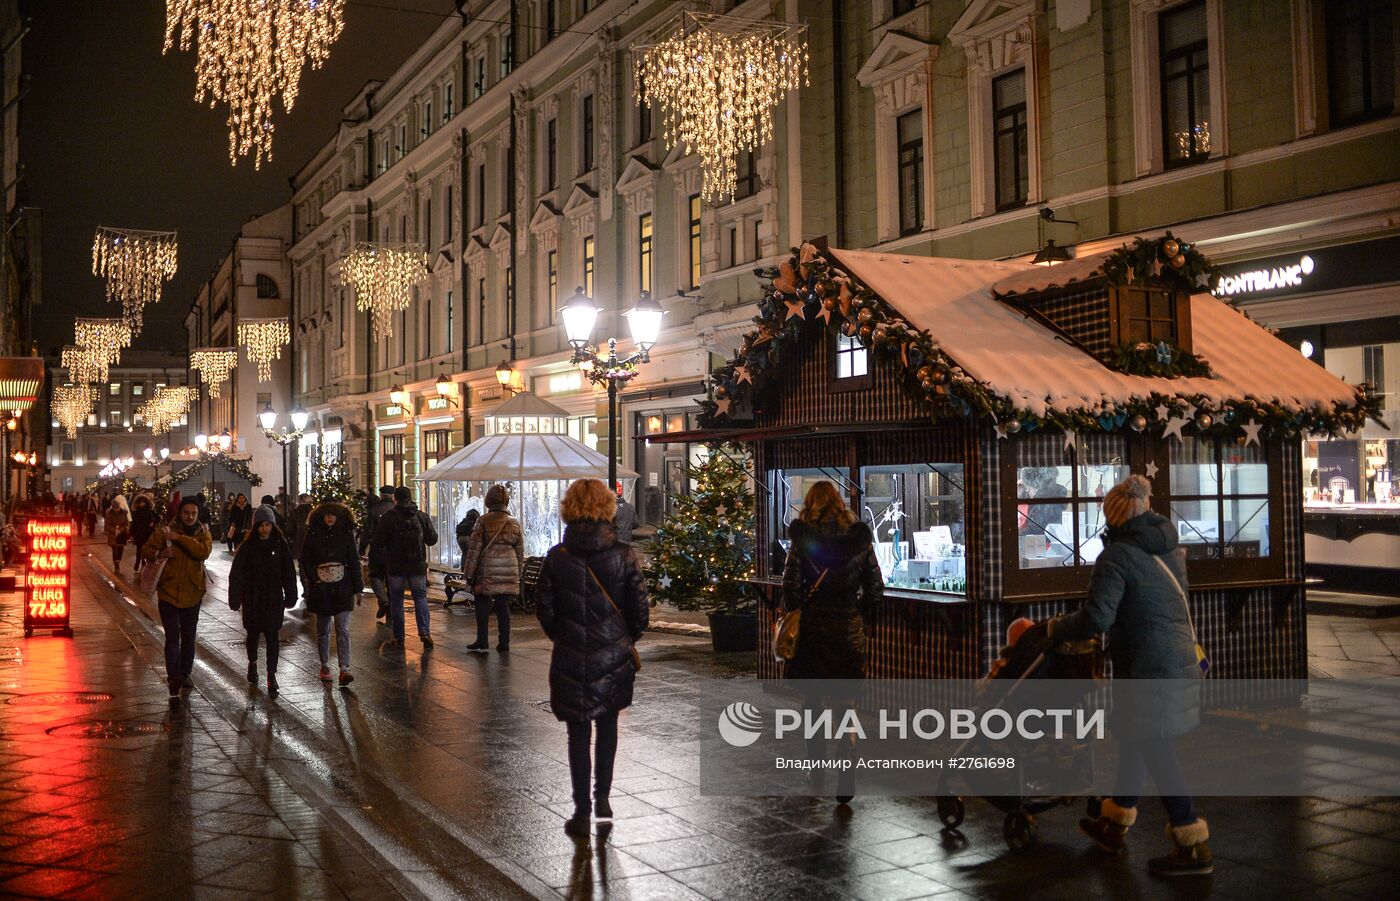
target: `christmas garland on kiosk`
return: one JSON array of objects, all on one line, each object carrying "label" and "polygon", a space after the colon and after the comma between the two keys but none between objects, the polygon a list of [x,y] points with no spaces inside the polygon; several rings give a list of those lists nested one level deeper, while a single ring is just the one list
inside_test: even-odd
[{"label": "christmas garland on kiosk", "polygon": [[[1358,430],[1368,418],[1379,420],[1380,400],[1363,386],[1357,389],[1354,407],[1301,411],[1270,401],[1247,397],[1216,409],[1206,396],[1156,393],[1121,404],[1112,401],[1040,416],[1015,408],[1010,400],[963,370],[926,329],[917,329],[861,282],[832,263],[814,244],[806,243],[766,276],[771,278],[758,305],[755,330],[746,335],[734,360],[711,373],[711,396],[700,401],[702,426],[715,428],[732,420],[734,403],[754,400],[758,390],[781,378],[782,362],[806,331],[817,328],[858,340],[876,356],[894,362],[903,376],[903,388],[916,399],[933,405],[935,418],[948,412],[964,417],[992,419],[999,437],[1047,427],[1064,431],[1146,429],[1151,422],[1164,422],[1179,434],[1175,421],[1194,424],[1198,432],[1247,437],[1295,435],[1300,432],[1331,435]],[[1108,255],[1097,271],[1113,286],[1148,280],[1193,292],[1209,287],[1217,271],[1199,251],[1168,234],[1158,239],[1140,238]],[[1210,370],[1205,361],[1173,349],[1178,376]],[[1123,366],[1137,366],[1131,358]],[[1135,346],[1128,356],[1141,353]]]}]

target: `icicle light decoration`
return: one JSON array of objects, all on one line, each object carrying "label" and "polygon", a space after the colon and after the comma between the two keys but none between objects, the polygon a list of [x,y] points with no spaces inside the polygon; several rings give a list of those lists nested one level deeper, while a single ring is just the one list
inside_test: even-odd
[{"label": "icicle light decoration", "polygon": [[383,337],[392,337],[392,314],[409,307],[411,300],[411,288],[427,276],[427,259],[422,245],[410,243],[391,244],[362,242],[355,245],[342,261],[340,270],[342,285],[354,288],[358,310],[371,312],[374,330]]},{"label": "icicle light decoration", "polygon": [[280,358],[283,347],[290,343],[290,328],[287,318],[267,318],[265,319],[243,319],[238,324],[238,342],[246,348],[249,358],[257,364],[258,378],[260,382],[271,382],[271,362]]},{"label": "icicle light decoration", "polygon": [[123,317],[130,327],[133,335],[139,334],[142,328],[144,305],[160,301],[163,283],[173,278],[177,269],[178,234],[173,231],[145,231],[99,227],[95,235],[92,250],[92,272],[106,280],[107,300],[121,302],[123,309]]},{"label": "icicle light decoration", "polygon": [[198,389],[192,386],[166,386],[157,388],[151,398],[138,408],[137,413],[153,434],[162,434],[167,432],[187,414],[192,403],[197,399]]},{"label": "icicle light decoration", "polygon": [[73,344],[62,349],[60,361],[63,368],[67,369],[70,381],[77,384],[82,385],[105,380],[105,371],[94,361],[92,353],[87,349]]},{"label": "icicle light decoration", "polygon": [[295,103],[304,66],[309,61],[312,69],[320,68],[343,29],[344,0],[167,0],[164,53],[177,44],[182,52],[196,47],[196,102],[228,103],[229,154],[231,163],[252,154],[256,170],[264,159],[271,159],[273,100],[280,95],[282,106],[290,113]]},{"label": "icicle light decoration", "polygon": [[701,153],[704,196],[713,204],[736,194],[738,154],[756,149],[773,138],[773,111],[788,93],[808,83],[808,55],[806,26],[685,12],[657,43],[634,47],[635,101],[660,111],[663,135],[669,147],[684,145],[685,153]]},{"label": "icicle light decoration", "polygon": [[54,388],[51,401],[51,414],[63,426],[67,438],[71,440],[77,437],[78,428],[86,422],[93,409],[97,391],[92,386],[85,384],[65,384]]},{"label": "icicle light decoration", "polygon": [[206,385],[208,396],[212,399],[220,397],[222,383],[228,380],[231,372],[236,367],[238,359],[238,348],[197,348],[190,353],[190,368],[198,372]]},{"label": "icicle light decoration", "polygon": [[109,367],[119,362],[122,350],[130,345],[132,338],[130,326],[120,318],[80,318],[75,321],[75,344],[86,351],[93,366],[92,374],[96,375],[95,381],[106,382]]}]

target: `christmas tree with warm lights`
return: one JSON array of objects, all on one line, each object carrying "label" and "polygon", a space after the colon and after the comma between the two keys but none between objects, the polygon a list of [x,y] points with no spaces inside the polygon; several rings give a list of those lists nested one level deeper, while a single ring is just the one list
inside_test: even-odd
[{"label": "christmas tree with warm lights", "polygon": [[341,502],[351,509],[353,516],[355,490],[352,484],[347,465],[337,455],[332,457],[318,459],[314,465],[310,492],[313,506],[328,502]]},{"label": "christmas tree with warm lights", "polygon": [[698,465],[687,468],[686,475],[694,484],[690,493],[672,496],[673,511],[659,526],[648,547],[651,559],[648,576],[652,598],[680,609],[730,613],[751,607],[755,598],[747,580],[752,577],[754,565],[754,531],[753,498],[749,487],[750,475],[744,463],[743,450],[733,445],[710,445],[707,458]]}]

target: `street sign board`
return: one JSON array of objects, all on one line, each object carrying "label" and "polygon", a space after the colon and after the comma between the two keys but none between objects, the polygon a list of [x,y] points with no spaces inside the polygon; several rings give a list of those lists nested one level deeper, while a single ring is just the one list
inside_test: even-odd
[{"label": "street sign board", "polygon": [[70,623],[70,582],[72,541],[74,529],[72,518],[48,518],[39,517],[29,519],[25,526],[29,547],[29,555],[27,567],[23,624],[25,636],[30,637],[35,629],[50,629],[66,635],[72,635]]}]

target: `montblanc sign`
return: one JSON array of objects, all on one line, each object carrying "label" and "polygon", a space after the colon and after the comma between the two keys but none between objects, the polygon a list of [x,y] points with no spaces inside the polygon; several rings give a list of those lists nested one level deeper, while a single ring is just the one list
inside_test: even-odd
[{"label": "montblanc sign", "polygon": [[1300,250],[1292,253],[1218,265],[1221,275],[1212,293],[1219,298],[1237,301],[1264,301],[1272,298],[1333,291],[1391,283],[1400,283],[1400,236],[1369,241]]}]

